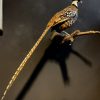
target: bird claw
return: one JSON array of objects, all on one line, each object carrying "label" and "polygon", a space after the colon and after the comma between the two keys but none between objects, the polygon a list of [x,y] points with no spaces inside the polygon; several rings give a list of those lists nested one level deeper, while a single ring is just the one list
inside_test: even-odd
[{"label": "bird claw", "polygon": [[[72,44],[74,40],[74,36],[78,34],[79,32],[80,34],[80,30],[75,30],[72,34],[69,34],[66,32],[67,33],[64,37],[64,38],[62,42],[63,43],[66,41],[70,40]],[[65,31],[64,30],[64,32],[65,32]]]},{"label": "bird claw", "polygon": [[74,39],[72,35],[67,33],[64,37],[64,40],[63,38],[62,43],[64,43],[66,41],[70,40],[71,44],[74,40]]}]

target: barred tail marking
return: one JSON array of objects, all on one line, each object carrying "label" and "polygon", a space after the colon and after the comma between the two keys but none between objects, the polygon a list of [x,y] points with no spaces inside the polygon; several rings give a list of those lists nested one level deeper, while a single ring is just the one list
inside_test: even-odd
[{"label": "barred tail marking", "polygon": [[38,46],[46,34],[50,28],[50,26],[46,28],[43,33],[40,37],[32,48],[29,52],[21,63],[12,77],[7,86],[5,90],[1,99],[2,100],[4,100],[5,96],[6,95],[8,91],[11,87],[18,76],[22,70],[25,66],[25,65],[34,52],[35,50]]}]

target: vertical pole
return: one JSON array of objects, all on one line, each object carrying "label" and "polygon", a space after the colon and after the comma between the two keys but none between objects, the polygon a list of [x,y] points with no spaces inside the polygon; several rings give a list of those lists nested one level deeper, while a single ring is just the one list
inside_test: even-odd
[{"label": "vertical pole", "polygon": [[3,34],[3,0],[0,0],[0,36],[4,35]]}]

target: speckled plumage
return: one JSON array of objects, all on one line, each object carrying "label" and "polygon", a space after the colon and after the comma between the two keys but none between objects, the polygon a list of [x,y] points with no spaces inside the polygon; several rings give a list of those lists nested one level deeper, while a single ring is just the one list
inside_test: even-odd
[{"label": "speckled plumage", "polygon": [[[61,11],[56,14],[51,20],[52,23],[54,23],[51,28],[52,30],[56,30],[57,32],[60,32],[68,28],[73,25],[73,23],[75,23],[76,20],[77,20],[78,17],[78,10],[77,7],[74,6],[74,5],[71,5],[67,7]],[[53,22],[53,21],[55,21]],[[56,19],[55,18],[56,18]],[[55,19],[55,20],[54,19]]]}]

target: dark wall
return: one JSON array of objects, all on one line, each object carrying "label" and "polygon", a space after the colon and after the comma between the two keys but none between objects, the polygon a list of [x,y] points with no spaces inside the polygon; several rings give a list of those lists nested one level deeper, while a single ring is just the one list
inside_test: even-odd
[{"label": "dark wall", "polygon": [[[100,45],[100,38],[99,34],[94,36],[84,36],[76,39],[76,40],[73,45],[73,49],[75,50],[84,56],[91,61],[92,65],[92,68],[87,65],[81,60],[76,56],[71,53],[68,59],[66,59],[67,69],[68,69],[69,83],[65,84],[64,84],[60,69],[59,64],[54,61],[48,61],[43,67],[43,71],[42,69],[36,78],[33,77],[33,81],[32,82],[32,77],[29,86],[30,84],[31,88],[26,90],[26,95],[23,94],[23,100],[100,100]],[[25,56],[31,48],[43,31],[47,23],[54,13],[64,8],[70,4],[71,0],[16,0],[4,0],[4,34],[0,39],[0,98],[8,82],[20,63]],[[76,29],[80,29],[81,31],[94,30],[100,30],[100,0],[83,0],[83,4],[79,6],[79,18],[78,20],[70,30],[72,31]],[[30,77],[30,76],[34,71],[37,65],[41,59],[46,49],[50,42],[50,38],[48,34],[38,48],[16,81],[13,86],[7,94],[5,100],[16,100],[24,86]]]}]

